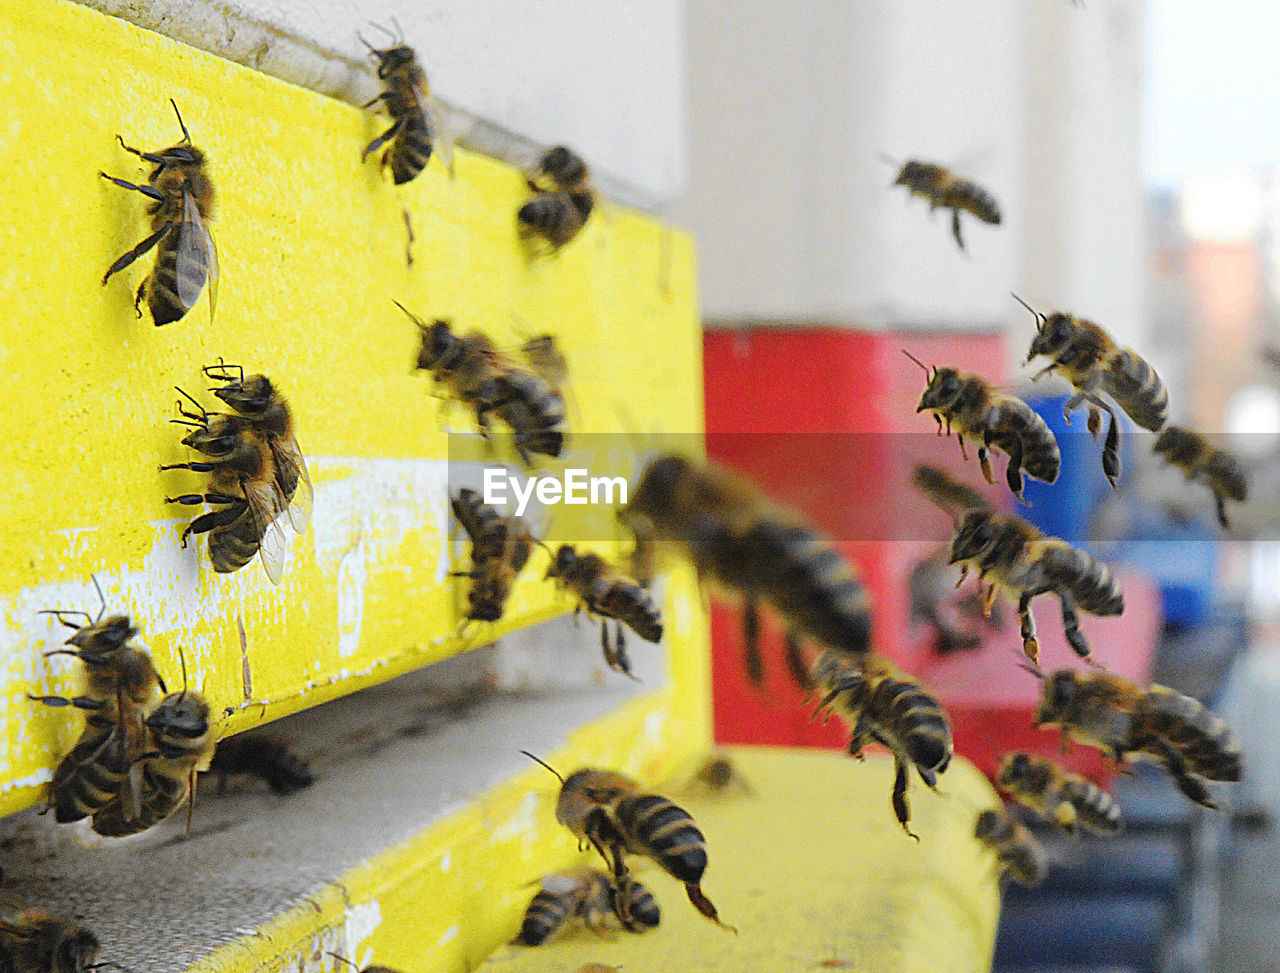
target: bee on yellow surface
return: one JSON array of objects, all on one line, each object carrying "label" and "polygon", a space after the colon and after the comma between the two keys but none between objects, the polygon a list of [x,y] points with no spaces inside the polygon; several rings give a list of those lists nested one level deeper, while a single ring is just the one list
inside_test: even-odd
[{"label": "bee on yellow surface", "polygon": [[556,819],[584,842],[589,842],[610,866],[619,895],[619,916],[625,925],[635,919],[627,910],[642,900],[635,892],[624,860],[627,854],[650,858],[675,879],[683,883],[689,900],[702,915],[723,926],[715,907],[701,890],[701,881],[708,864],[706,841],[690,814],[663,796],[642,791],[634,780],[618,772],[588,768],[578,770],[566,778],[532,754],[522,751],[557,776],[562,784],[556,807]]},{"label": "bee on yellow surface", "polygon": [[[606,663],[614,670],[627,675],[631,674],[623,633],[624,624],[645,641],[655,643],[661,641],[663,629],[660,610],[642,585],[623,574],[597,554],[578,552],[568,544],[559,547],[545,577],[554,578],[562,586],[577,595],[580,600],[575,612],[585,609],[590,615],[601,618],[601,642]],[[608,633],[608,619],[615,620],[615,634],[611,645]]]},{"label": "bee on yellow surface", "polygon": [[908,352],[903,352],[925,371],[929,381],[916,411],[932,410],[940,436],[945,425],[948,436],[954,427],[962,454],[966,460],[964,441],[967,437],[980,443],[977,453],[983,474],[988,483],[995,483],[987,450],[994,446],[1009,457],[1005,480],[1015,497],[1022,502],[1024,484],[1023,471],[1034,479],[1053,484],[1057,479],[1061,462],[1059,447],[1048,425],[1022,400],[998,391],[979,376],[952,368],[930,369]]},{"label": "bee on yellow surface", "polygon": [[1033,309],[1017,295],[1012,295],[1036,318],[1037,330],[1026,359],[1027,363],[1042,355],[1051,361],[1033,380],[1056,370],[1074,387],[1075,393],[1064,405],[1064,417],[1087,402],[1090,406],[1088,428],[1096,437],[1101,427],[1101,409],[1111,416],[1103,450],[1103,471],[1114,488],[1121,473],[1118,418],[1113,408],[1100,394],[1106,393],[1142,428],[1156,433],[1167,423],[1169,410],[1166,386],[1152,367],[1132,349],[1120,347],[1100,326],[1089,320],[1061,312],[1046,315]]},{"label": "bee on yellow surface", "polygon": [[171,100],[183,134],[182,142],[158,152],[144,152],[129,146],[117,135],[121,147],[154,166],[146,185],[140,185],[99,172],[100,176],[123,188],[139,192],[150,200],[148,209],[153,233],[114,262],[103,277],[103,283],[155,247],[157,254],[154,268],[138,288],[134,306],[141,317],[140,305],[145,295],[155,326],[178,321],[194,306],[207,282],[209,289],[209,314],[213,321],[219,273],[216,248],[206,222],[213,217],[214,189],[207,172],[204,152],[194,147],[175,103]]},{"label": "bee on yellow surface", "polygon": [[1083,658],[1089,657],[1090,647],[1079,627],[1078,608],[1099,616],[1120,615],[1124,609],[1122,591],[1107,566],[1059,538],[1047,536],[1020,517],[975,509],[964,515],[950,544],[949,563],[962,565],[962,579],[971,568],[990,585],[986,602],[988,609],[997,592],[1018,603],[1024,652],[1034,663],[1038,658],[1039,645],[1030,606],[1031,598],[1044,593],[1054,593],[1060,600],[1066,637],[1073,650]]},{"label": "bee on yellow surface", "polygon": [[362,161],[390,141],[390,146],[381,157],[380,166],[390,169],[396,186],[410,181],[425,169],[434,150],[446,168],[452,170],[452,143],[446,135],[442,115],[430,92],[425,73],[421,67],[412,48],[402,42],[396,42],[383,50],[364,42],[377,62],[377,76],[384,86],[383,91],[363,107],[369,107],[381,101],[393,120],[390,127],[366,146],[361,155]]},{"label": "bee on yellow surface", "polygon": [[495,622],[501,618],[505,604],[517,576],[527,563],[532,552],[534,541],[525,522],[519,517],[504,517],[493,507],[484,503],[479,492],[463,488],[451,502],[453,511],[472,543],[472,569],[467,572],[457,572],[456,576],[469,577],[473,584],[468,596],[469,606],[466,618],[471,621]]},{"label": "bee on yellow surface", "polygon": [[693,775],[692,782],[699,787],[714,794],[726,794],[732,792],[748,795],[754,795],[754,789],[733,759],[728,754],[720,753],[711,755],[705,758]]},{"label": "bee on yellow surface", "polygon": [[1171,465],[1181,470],[1188,480],[1198,480],[1206,484],[1214,494],[1218,521],[1223,528],[1230,529],[1224,502],[1228,499],[1243,503],[1247,498],[1248,486],[1243,469],[1237,459],[1228,451],[1216,448],[1203,435],[1175,426],[1168,426],[1161,431],[1153,447],[1154,452]]},{"label": "bee on yellow surface", "polygon": [[1042,695],[1035,719],[1036,726],[1060,726],[1064,745],[1068,738],[1099,748],[1118,762],[1137,759],[1154,762],[1164,767],[1185,796],[1204,807],[1216,808],[1204,781],[1239,782],[1242,775],[1242,743],[1228,725],[1196,700],[1154,683],[1145,689],[1113,673],[1059,670],[1044,678]]},{"label": "bee on yellow surface", "polygon": [[558,248],[575,239],[597,204],[597,194],[591,185],[588,166],[578,154],[563,146],[558,146],[545,151],[535,169],[525,180],[535,195],[519,209],[517,217],[522,235],[539,237],[553,248]]},{"label": "bee on yellow surface", "polygon": [[987,810],[980,813],[975,824],[975,837],[985,845],[995,852],[999,869],[1023,885],[1033,888],[1043,884],[1048,872],[1048,864],[1042,847],[1028,829],[1014,819],[1005,808],[998,810]]},{"label": "bee on yellow surface", "polygon": [[526,466],[531,465],[531,453],[558,458],[563,448],[566,423],[566,410],[563,396],[540,375],[515,363],[502,354],[489,338],[476,330],[462,336],[455,335],[448,320],[437,319],[430,326],[396,302],[397,306],[419,327],[421,342],[415,365],[416,369],[430,371],[437,385],[443,386],[454,399],[473,409],[480,432],[488,440],[492,415],[512,428],[515,448]]},{"label": "bee on yellow surface", "polygon": [[94,968],[100,947],[97,937],[91,932],[29,906],[9,893],[0,893],[0,968],[9,973],[83,973]]},{"label": "bee on yellow surface", "polygon": [[540,157],[534,169],[526,178],[527,187],[536,192],[559,190],[569,192],[579,192],[591,189],[589,168],[580,155],[565,146],[555,146],[545,151]]},{"label": "bee on yellow surface", "polygon": [[1121,810],[1110,795],[1082,776],[1066,771],[1052,761],[1019,751],[1002,758],[995,783],[1015,801],[1031,809],[1068,835],[1076,834],[1077,824],[1098,834],[1111,835],[1119,833],[1123,826]]},{"label": "bee on yellow surface", "polygon": [[[576,920],[598,935],[604,935],[612,930],[620,919],[614,884],[609,875],[594,869],[579,869],[545,876],[542,880],[540,889],[526,909],[519,938],[520,943],[531,946],[541,945],[561,934]],[[640,932],[657,926],[660,921],[660,910],[651,893],[640,883],[631,883],[627,930]]]},{"label": "bee on yellow surface", "polygon": [[938,701],[916,681],[899,670],[888,660],[872,653],[855,664],[839,653],[827,650],[820,654],[813,670],[814,684],[824,695],[817,712],[832,708],[851,726],[850,754],[861,759],[864,745],[874,742],[885,746],[894,755],[896,775],[891,801],[896,817],[907,835],[920,840],[909,828],[910,814],[906,794],[910,769],[913,765],[928,787],[936,787],[937,775],[947,770],[953,754],[952,734],[947,714]]},{"label": "bee on yellow surface", "polygon": [[893,186],[905,186],[911,195],[922,197],[929,202],[931,214],[938,207],[952,210],[951,232],[960,249],[964,250],[960,219],[961,212],[968,212],[982,222],[998,226],[1003,219],[998,202],[992,194],[972,181],[956,177],[945,166],[909,159],[901,166]]},{"label": "bee on yellow surface", "polygon": [[856,574],[835,547],[798,515],[778,508],[756,485],[720,467],[672,455],[659,456],[647,465],[619,518],[636,535],[638,546],[659,543],[672,546],[691,561],[703,581],[711,580],[744,596],[744,634],[747,674],[757,686],[763,682],[763,664],[760,650],[759,603],[764,600],[781,616],[788,630],[787,651],[789,668],[800,686],[808,687],[808,667],[802,655],[802,639],[857,655],[870,650],[871,622],[868,597]]}]

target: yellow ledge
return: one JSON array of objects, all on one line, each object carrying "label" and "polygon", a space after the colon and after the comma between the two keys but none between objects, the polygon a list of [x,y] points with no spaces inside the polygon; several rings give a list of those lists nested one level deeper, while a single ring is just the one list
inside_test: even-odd
[{"label": "yellow ledge", "polygon": [[[8,108],[0,133],[0,291],[7,313],[0,404],[6,427],[0,524],[6,555],[0,562],[0,815],[31,805],[79,731],[80,719],[30,703],[26,694],[76,691],[76,660],[42,657],[67,635],[37,610],[52,607],[97,609],[89,575],[98,575],[111,609],[130,613],[170,684],[179,682],[178,647],[183,649],[192,684],[210,700],[225,736],[459,652],[457,586],[447,580],[446,428],[469,429],[461,410],[446,415],[424,376],[410,374],[418,335],[390,300],[517,345],[517,316],[559,338],[574,370],[572,414],[577,431],[617,432],[620,412],[642,418],[644,429],[679,433],[703,428],[692,241],[640,214],[612,208],[555,258],[530,261],[518,245],[513,213],[526,195],[519,172],[460,150],[453,181],[436,162],[400,192],[359,152],[387,121],[63,0],[0,0],[0,99]],[[163,497],[200,489],[198,474],[156,472],[157,465],[189,460],[172,417],[177,384],[207,399],[199,369],[220,357],[270,375],[292,402],[317,491],[313,528],[295,542],[283,585],[271,587],[257,563],[228,577],[212,574],[201,542],[182,549],[178,538],[193,509],[163,504]],[[149,233],[142,197],[107,184],[98,171],[141,182],[146,169],[117,145],[115,135],[148,151],[174,144],[180,135],[167,99],[172,97],[206,156],[219,194],[215,234],[223,267],[217,319],[210,325],[204,299],[182,321],[159,329],[133,313],[133,291],[153,263],[149,255],[102,287],[106,266]],[[570,606],[531,573],[519,586],[507,619],[484,637],[553,616]],[[402,207],[411,212],[417,240],[413,267],[406,266]],[[683,683],[686,700],[701,699],[706,683]]]}]

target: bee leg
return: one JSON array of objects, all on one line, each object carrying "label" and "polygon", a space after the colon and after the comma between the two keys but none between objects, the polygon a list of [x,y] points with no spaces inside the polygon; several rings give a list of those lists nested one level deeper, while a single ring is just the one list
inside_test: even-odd
[{"label": "bee leg", "polygon": [[164,167],[168,164],[166,159],[162,156],[154,153],[146,152],[137,149],[128,145],[118,133],[116,137],[119,144],[125,151],[135,155],[144,160],[158,166]]},{"label": "bee leg", "polygon": [[125,180],[110,176],[100,170],[99,175],[103,178],[124,189],[135,191],[147,196],[153,200],[161,202],[165,202],[165,196],[163,193],[151,186],[132,183]]},{"label": "bee leg", "polygon": [[753,596],[748,596],[744,602],[743,612],[744,663],[749,681],[758,688],[764,685],[764,664],[761,649],[760,617],[758,600]]},{"label": "bee leg", "polygon": [[211,472],[216,468],[213,464],[197,462],[166,465],[161,465],[157,467],[158,471],[163,471],[185,469],[200,472]]},{"label": "bee leg", "polygon": [[366,109],[385,99],[387,93],[384,91],[375,96],[375,97],[364,103],[360,106],[362,109]]},{"label": "bee leg", "polygon": [[960,576],[955,585],[957,589],[961,587],[967,579],[969,569],[966,564],[960,564]]},{"label": "bee leg", "polygon": [[982,609],[983,618],[990,618],[992,609],[997,593],[997,589],[994,584],[990,584],[984,598]]},{"label": "bee leg", "polygon": [[[1052,373],[1056,367],[1056,363],[1052,363],[1033,375],[1031,381],[1036,382],[1046,375]],[[1066,417],[1064,412],[1068,425],[1070,423],[1069,417]]]},{"label": "bee leg", "polygon": [[1018,611],[1020,618],[1020,633],[1023,640],[1024,653],[1033,665],[1038,663],[1038,655],[1039,649],[1034,618],[1030,610],[1031,594],[1024,592],[1019,598]]},{"label": "bee leg", "polygon": [[369,143],[361,153],[361,161],[363,162],[372,153],[388,142],[395,138],[399,133],[403,126],[403,120],[396,120],[389,129]]},{"label": "bee leg", "polygon": [[990,456],[987,448],[985,445],[978,448],[977,454],[982,472],[984,477],[989,484],[994,484],[995,480],[993,475],[990,460]]},{"label": "bee leg", "polygon": [[55,696],[39,696],[28,694],[29,699],[54,707],[64,707],[69,706],[81,709],[93,711],[101,709],[106,705],[106,701],[85,696],[70,698]]},{"label": "bee leg", "polygon": [[812,690],[812,682],[807,664],[804,657],[803,642],[801,635],[794,629],[788,628],[784,634],[784,646],[785,658],[789,673],[794,683],[805,692]]},{"label": "bee leg", "polygon": [[187,527],[181,536],[182,546],[186,548],[189,535],[209,532],[218,526],[225,526],[235,522],[243,512],[247,505],[243,499],[222,494],[189,494],[174,498],[165,498],[165,503],[178,503],[186,505],[196,505],[204,503],[228,505],[223,510],[204,514],[194,519]]},{"label": "bee leg", "polygon": [[1213,810],[1217,808],[1204,782],[1188,770],[1179,752],[1173,745],[1163,738],[1156,738],[1153,744],[1158,754],[1163,760],[1176,785],[1183,794],[1197,804]]},{"label": "bee leg", "polygon": [[1101,431],[1102,415],[1100,410],[1095,407],[1090,407],[1087,420],[1087,429],[1095,440]]},{"label": "bee leg", "polygon": [[1215,499],[1217,519],[1220,525],[1223,529],[1230,530],[1230,525],[1227,517],[1224,496],[1215,492]]},{"label": "bee leg", "polygon": [[952,218],[951,220],[952,234],[958,245],[959,249],[963,252],[965,247],[961,232],[960,213],[960,209],[952,209]]},{"label": "bee leg", "polygon": [[940,438],[943,434],[943,420],[941,416],[935,413],[933,415],[937,424],[937,430],[936,435]]},{"label": "bee leg", "polygon": [[[945,420],[946,436],[950,437],[952,431],[951,428],[951,420],[948,415]],[[961,445],[963,455],[963,442]]]},{"label": "bee leg", "polygon": [[[962,434],[957,434],[957,439],[962,457],[963,461],[967,461],[968,457],[964,443],[964,438]],[[950,429],[948,426],[948,436],[950,433]]]},{"label": "bee leg", "polygon": [[906,793],[908,782],[908,774],[906,765],[895,756],[895,766],[896,770],[892,798],[892,804],[896,817],[906,834],[919,842],[919,837],[911,831],[909,826],[910,814]]},{"label": "bee leg", "polygon": [[1067,729],[1065,726],[1060,729],[1059,742],[1059,754],[1066,756],[1070,751],[1070,737]]},{"label": "bee leg", "polygon": [[1118,418],[1112,410],[1110,417],[1111,420],[1104,443],[1103,454],[1102,458],[1104,473],[1113,489],[1118,489],[1118,480],[1122,471],[1122,463],[1119,451],[1119,431]]},{"label": "bee leg", "polygon": [[1088,660],[1090,653],[1090,645],[1079,628],[1079,618],[1074,601],[1069,594],[1061,590],[1057,592],[1061,605],[1065,635],[1069,644],[1075,653],[1082,658]]},{"label": "bee leg", "polygon": [[102,278],[102,284],[106,284],[110,277],[127,267],[156,246],[174,227],[173,222],[166,222],[160,229],[146,238],[136,246],[118,258],[109,268]]},{"label": "bee leg", "polygon": [[1015,498],[1020,502],[1030,506],[1024,498],[1023,493],[1025,485],[1025,478],[1022,471],[1023,461],[1023,445],[1020,437],[1015,437],[1009,445],[1008,454],[1009,459],[1006,471],[1006,481]]}]

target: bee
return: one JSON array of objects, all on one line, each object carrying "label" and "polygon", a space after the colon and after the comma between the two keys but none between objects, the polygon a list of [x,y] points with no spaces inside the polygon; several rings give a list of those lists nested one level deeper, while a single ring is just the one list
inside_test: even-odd
[{"label": "bee", "polygon": [[965,249],[961,231],[960,212],[968,212],[984,223],[998,225],[1003,221],[999,204],[992,194],[972,181],[955,177],[947,168],[940,165],[908,159],[901,167],[892,186],[905,186],[910,193],[928,200],[931,214],[938,206],[952,211],[951,227],[953,236],[961,250]]},{"label": "bee", "polygon": [[561,394],[568,380],[569,369],[567,359],[559,347],[553,335],[546,333],[527,338],[521,345],[521,353],[531,370],[548,384],[552,389]]},{"label": "bee", "polygon": [[663,455],[648,463],[626,505],[618,518],[634,532],[639,546],[660,542],[673,544],[693,563],[701,580],[709,579],[744,595],[744,635],[748,674],[758,686],[763,680],[759,631],[759,602],[766,601],[786,621],[788,665],[798,684],[808,688],[808,668],[800,651],[803,638],[858,656],[869,651],[871,626],[868,596],[854,572],[834,546],[796,514],[778,508],[753,484],[713,464],[698,463],[676,455]]},{"label": "bee", "polygon": [[1042,847],[1028,829],[1013,818],[1005,808],[998,810],[987,810],[980,813],[975,824],[975,837],[995,852],[1000,870],[1025,886],[1036,887],[1042,885],[1048,874],[1048,864]]},{"label": "bee", "polygon": [[287,509],[288,499],[282,494],[268,439],[254,423],[244,417],[208,412],[182,412],[186,418],[171,421],[193,427],[181,443],[209,457],[207,461],[160,465],[159,470],[187,470],[210,473],[208,492],[166,497],[164,502],[187,505],[209,504],[219,509],[198,516],[186,526],[180,538],[184,548],[191,534],[207,534],[210,560],[216,573],[229,573],[244,567],[257,553],[272,584],[279,584],[287,551],[286,538],[276,519]]},{"label": "bee", "polygon": [[131,808],[131,795],[118,795],[94,814],[92,826],[94,831],[105,836],[114,837],[139,833],[166,819],[188,801],[188,829],[195,796],[196,774],[209,769],[215,746],[209,719],[209,707],[202,697],[185,689],[180,693],[167,695],[146,719],[150,751],[143,764],[136,809]]},{"label": "bee", "polygon": [[597,195],[590,183],[589,170],[582,158],[562,145],[545,151],[534,172],[525,181],[535,195],[519,209],[517,216],[522,236],[538,236],[553,248],[558,248],[573,240],[585,224],[597,204]]},{"label": "bee", "polygon": [[1144,689],[1123,678],[1107,672],[1083,673],[1061,669],[1045,678],[1035,726],[1059,726],[1064,746],[1069,738],[1101,749],[1119,762],[1138,758],[1162,765],[1185,796],[1206,808],[1216,808],[1204,781],[1240,782],[1242,775],[1242,743],[1228,725],[1196,700],[1156,683]]},{"label": "bee", "polygon": [[932,410],[941,436],[944,426],[949,436],[954,425],[962,456],[967,460],[964,444],[965,437],[981,442],[977,453],[983,474],[988,483],[994,483],[988,451],[993,446],[1009,456],[1005,479],[1015,497],[1023,502],[1024,472],[1030,477],[1048,483],[1056,482],[1062,457],[1055,438],[1045,421],[1020,399],[998,391],[978,375],[951,368],[929,368],[904,349],[904,354],[926,371],[928,383],[916,411]]},{"label": "bee", "polygon": [[508,360],[486,336],[476,330],[460,337],[454,333],[448,320],[438,319],[429,325],[396,302],[397,306],[418,326],[422,340],[414,368],[430,371],[436,383],[445,387],[456,400],[473,408],[481,434],[489,440],[491,414],[506,423],[512,430],[515,449],[526,466],[531,466],[531,453],[558,458],[563,448],[566,422],[564,397],[541,376]]},{"label": "bee", "polygon": [[0,969],[8,973],[83,973],[103,964],[95,963],[100,947],[97,937],[89,931],[30,907],[9,893],[0,893]]},{"label": "bee", "polygon": [[699,913],[725,928],[714,905],[701,890],[701,880],[709,863],[705,839],[690,814],[665,797],[642,791],[634,780],[618,772],[584,767],[566,778],[527,751],[520,751],[552,772],[561,782],[555,818],[583,842],[589,842],[611,868],[616,886],[620,889],[618,916],[625,925],[636,920],[628,910],[643,900],[633,890],[624,856],[631,854],[652,859],[668,874],[685,885],[687,897]]},{"label": "bee", "polygon": [[1027,363],[1044,354],[1051,363],[1033,377],[1033,381],[1057,369],[1076,390],[1063,406],[1064,418],[1070,421],[1069,413],[1087,402],[1090,406],[1088,429],[1095,437],[1101,429],[1101,409],[1111,417],[1103,449],[1103,471],[1114,488],[1122,470],[1120,454],[1118,418],[1113,408],[1100,394],[1105,392],[1142,428],[1156,433],[1167,423],[1169,410],[1167,388],[1153,368],[1132,349],[1120,347],[1101,327],[1091,321],[1061,312],[1046,315],[1033,309],[1017,295],[1012,295],[1036,317],[1037,330],[1026,359]]},{"label": "bee", "polygon": [[1242,503],[1247,499],[1248,485],[1243,469],[1237,459],[1228,451],[1216,448],[1202,435],[1176,426],[1167,426],[1160,432],[1153,447],[1154,452],[1171,465],[1181,470],[1188,480],[1199,480],[1209,486],[1214,495],[1218,520],[1223,529],[1230,529],[1225,507],[1226,498]]},{"label": "bee", "polygon": [[1123,593],[1107,566],[1059,538],[1047,536],[1021,518],[992,511],[975,510],[967,512],[959,524],[948,551],[950,564],[961,563],[962,581],[972,567],[990,586],[985,603],[988,611],[998,592],[1017,602],[1024,652],[1033,663],[1038,659],[1039,645],[1029,603],[1034,596],[1051,592],[1059,597],[1067,641],[1078,655],[1087,659],[1091,648],[1079,627],[1078,608],[1099,616],[1119,615],[1124,611]]},{"label": "bee", "polygon": [[224,739],[217,744],[209,768],[210,773],[219,775],[224,789],[228,776],[245,775],[261,779],[277,794],[286,795],[309,786],[314,782],[314,776],[307,761],[298,756],[286,740],[271,733],[247,733]]},{"label": "bee", "polygon": [[945,471],[928,465],[917,465],[913,475],[913,485],[939,506],[948,511],[956,510],[965,511],[972,509],[992,509],[992,503],[987,497],[975,489],[961,482]]},{"label": "bee", "polygon": [[[531,946],[542,945],[561,933],[575,920],[580,920],[596,935],[605,935],[619,915],[614,884],[609,875],[592,868],[544,876],[540,889],[526,909],[518,942]],[[625,927],[632,931],[642,931],[658,926],[660,919],[660,910],[652,895],[642,884],[632,882],[630,886],[630,924]]]},{"label": "bee", "polygon": [[469,608],[466,618],[470,621],[495,622],[501,618],[506,601],[516,578],[531,556],[534,541],[525,522],[519,517],[502,517],[494,507],[483,503],[481,495],[475,491],[463,488],[451,502],[454,514],[472,542],[472,569],[455,575],[470,578],[473,584],[468,596]]},{"label": "bee", "polygon": [[[572,546],[566,544],[559,547],[545,577],[552,579],[578,596],[579,602],[574,615],[584,608],[588,613],[601,619],[601,642],[605,660],[610,668],[627,675],[632,675],[622,630],[624,623],[646,642],[655,643],[661,641],[663,629],[660,611],[650,595],[640,583],[624,575],[597,554],[577,552]],[[608,632],[608,619],[615,620],[615,634],[611,645]]]},{"label": "bee", "polygon": [[861,760],[864,745],[873,741],[886,747],[894,755],[896,776],[891,801],[897,819],[908,836],[919,839],[909,828],[910,814],[906,794],[910,769],[913,765],[928,787],[936,787],[937,775],[948,769],[954,750],[950,724],[945,710],[919,683],[896,668],[889,660],[871,653],[854,665],[844,655],[825,649],[814,665],[813,680],[819,691],[825,693],[817,712],[833,708],[852,726],[849,753]]},{"label": "bee", "polygon": [[434,150],[452,173],[452,144],[445,135],[442,115],[430,93],[425,73],[418,62],[413,48],[398,42],[387,48],[378,49],[364,42],[377,63],[377,75],[385,90],[363,106],[367,108],[381,101],[394,121],[390,127],[366,146],[361,155],[361,162],[387,143],[392,142],[381,158],[381,167],[391,169],[395,185],[400,185],[412,180],[425,169]]},{"label": "bee", "polygon": [[155,166],[143,186],[99,172],[100,176],[122,188],[137,191],[151,200],[148,207],[153,233],[113,263],[103,277],[102,284],[152,249],[157,248],[156,265],[137,290],[135,305],[139,318],[144,295],[156,327],[179,320],[194,306],[207,282],[209,289],[209,311],[211,323],[215,310],[219,272],[216,248],[206,223],[213,217],[214,189],[207,172],[205,154],[194,146],[175,103],[170,98],[184,138],[178,144],[158,152],[144,152],[129,146],[117,135],[121,148]]},{"label": "bee", "polygon": [[995,783],[1017,802],[1033,810],[1068,835],[1075,835],[1077,824],[1098,834],[1111,835],[1119,833],[1123,826],[1121,810],[1110,795],[1082,776],[1068,772],[1051,761],[1021,751],[1003,757]]},{"label": "bee", "polygon": [[554,191],[577,192],[590,190],[591,186],[589,167],[579,154],[564,146],[555,146],[545,151],[540,157],[533,171],[526,179],[527,187],[536,192]]},{"label": "bee", "polygon": [[705,759],[693,776],[693,782],[712,793],[721,794],[736,791],[746,795],[754,795],[754,789],[732,759],[726,753],[712,755]]}]

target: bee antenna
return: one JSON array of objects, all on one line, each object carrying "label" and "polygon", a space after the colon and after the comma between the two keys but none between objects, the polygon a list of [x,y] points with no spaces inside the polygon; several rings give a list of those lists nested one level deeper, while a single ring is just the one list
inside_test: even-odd
[{"label": "bee antenna", "polygon": [[535,761],[553,774],[564,784],[566,780],[557,771],[544,761],[528,751],[521,750],[520,753]]},{"label": "bee antenna", "polygon": [[1018,667],[1030,673],[1039,680],[1044,680],[1045,676],[1042,670],[1035,664],[1025,659],[1020,659],[1018,663]]},{"label": "bee antenna", "polygon": [[365,39],[361,33],[357,32],[357,37],[370,53],[376,53],[376,49]]},{"label": "bee antenna", "polygon": [[185,142],[189,143],[191,142],[191,138],[174,99],[170,98],[170,102],[174,110],[181,129],[183,133]]},{"label": "bee antenna", "polygon": [[882,161],[890,165],[897,167],[901,167],[902,163],[895,158],[882,151],[877,152],[877,157]]},{"label": "bee antenna", "polygon": [[98,594],[100,602],[100,610],[97,616],[94,620],[94,624],[97,624],[105,613],[106,605],[105,597],[102,589],[95,575],[91,575],[91,580]]},{"label": "bee antenna", "polygon": [[395,15],[391,15],[390,20],[391,24],[396,28],[396,37],[399,43],[405,43],[405,35],[402,27]]},{"label": "bee antenna", "polygon": [[188,681],[187,670],[185,664],[185,658],[181,646],[178,646],[178,651],[183,680],[183,690],[181,696],[185,697],[188,687]]},{"label": "bee antenna", "polygon": [[[376,22],[371,20],[369,25],[385,34],[394,42],[398,42],[398,38],[391,30]],[[391,22],[396,23],[394,16]]]},{"label": "bee antenna", "polygon": [[349,959],[335,952],[327,952],[326,954],[350,966],[354,969],[359,970],[358,965]]},{"label": "bee antenna", "polygon": [[1028,303],[1015,293],[1011,292],[1011,296],[1036,317],[1038,327],[1046,319],[1046,315],[1031,307]]},{"label": "bee antenna", "polygon": [[548,545],[542,540],[538,538],[532,538],[533,542],[544,550],[553,561],[555,560],[555,555],[549,545]]},{"label": "bee antenna", "polygon": [[[207,422],[208,414],[202,405],[191,395],[181,388],[175,385],[175,390],[193,404],[200,414]],[[178,404],[180,412],[182,409],[182,405],[180,401]]]},{"label": "bee antenna", "polygon": [[926,375],[930,375],[930,368],[904,348],[902,351],[909,359],[921,367],[925,371]]},{"label": "bee antenna", "polygon": [[403,313],[420,326],[425,326],[425,322],[419,317],[408,309],[398,301],[393,298],[392,301]]}]

